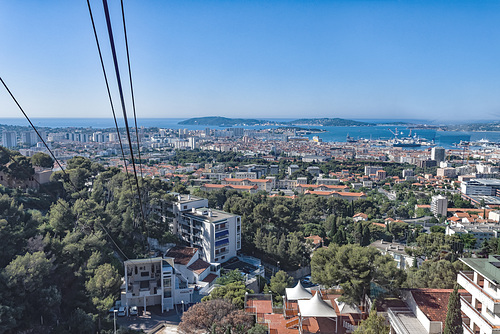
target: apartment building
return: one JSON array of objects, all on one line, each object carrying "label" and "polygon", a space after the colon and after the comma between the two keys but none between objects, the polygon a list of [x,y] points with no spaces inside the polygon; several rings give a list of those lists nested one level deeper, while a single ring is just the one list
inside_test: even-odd
[{"label": "apartment building", "polygon": [[175,271],[175,265],[172,258],[168,258],[164,259],[160,257],[155,258],[126,260],[124,263],[125,270],[124,285],[122,290],[121,299],[122,305],[129,307],[134,305],[144,307],[144,310],[153,305],[161,305],[163,311],[167,311],[174,308],[174,305],[184,303],[189,304],[192,300],[193,287],[188,287],[188,281]]},{"label": "apartment building", "polygon": [[128,260],[124,262],[125,273],[121,296],[122,305],[129,307],[133,305],[143,307],[145,311],[150,306],[161,305],[162,311],[168,311],[180,304],[188,304],[193,302],[193,292],[196,286],[201,292],[212,285],[216,278],[220,276],[220,263],[209,263],[201,259],[198,248],[176,246],[167,251],[164,258],[160,257]]},{"label": "apartment building", "polygon": [[447,215],[448,204],[448,200],[446,196],[440,195],[436,195],[438,196],[432,196],[430,208],[432,213],[437,217],[440,215],[444,217],[448,216]]},{"label": "apartment building", "polygon": [[[390,334],[443,334],[450,293],[454,290],[452,289],[411,289],[401,291],[401,300],[403,303],[389,307],[387,313],[390,325]],[[469,332],[464,331],[464,333],[473,333]]]},{"label": "apartment building", "polygon": [[465,258],[459,259],[468,267],[468,271],[460,271],[457,278],[457,283],[467,291],[466,293],[461,293],[461,309],[464,315],[463,320],[464,333],[495,334],[500,334],[500,255],[490,255],[487,259],[473,258]]},{"label": "apartment building", "polygon": [[224,211],[207,208],[208,204],[208,200],[187,195],[179,195],[178,202],[174,204],[174,224],[173,232],[178,235],[180,239],[184,241],[192,247],[197,247],[200,251],[200,258],[211,263],[217,262],[222,263],[237,255],[237,251],[241,250],[241,217]]}]

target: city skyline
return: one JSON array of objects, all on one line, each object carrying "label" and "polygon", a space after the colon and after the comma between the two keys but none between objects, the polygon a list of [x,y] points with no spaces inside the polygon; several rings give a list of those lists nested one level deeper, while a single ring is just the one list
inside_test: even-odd
[{"label": "city skyline", "polygon": [[[241,118],[274,118],[337,117],[351,119],[427,119],[440,122],[449,119],[477,120],[498,119],[500,104],[496,93],[500,87],[500,68],[496,62],[500,53],[500,34],[495,32],[500,16],[500,3],[464,1],[456,2],[435,1],[426,3],[379,1],[374,2],[340,1],[333,2],[279,1],[228,2],[220,1],[146,2],[130,1],[125,6],[138,118],[184,118],[216,115]],[[1,75],[30,117],[112,117],[88,13],[85,2],[44,1],[0,2],[0,27],[7,32],[0,37],[4,50],[0,55],[0,61],[4,67]],[[101,4],[95,0],[92,5],[108,72],[112,72]],[[1,117],[19,117],[19,111],[3,89],[0,95]],[[110,3],[114,31],[120,45],[121,33],[119,3]],[[120,67],[125,78],[126,63],[122,56]],[[123,56],[126,51],[121,47],[118,52]]]}]

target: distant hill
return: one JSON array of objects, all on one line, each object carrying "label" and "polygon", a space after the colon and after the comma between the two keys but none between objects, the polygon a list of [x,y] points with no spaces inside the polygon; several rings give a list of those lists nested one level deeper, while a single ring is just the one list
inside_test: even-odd
[{"label": "distant hill", "polygon": [[230,118],[215,116],[211,116],[209,117],[202,117],[192,118],[179,122],[180,125],[195,125],[218,126],[230,126],[253,125],[271,125],[294,126],[298,125],[315,126],[372,126],[375,124],[363,122],[338,118],[321,118],[299,119],[288,122],[277,122],[265,120],[251,119]]},{"label": "distant hill", "polygon": [[269,124],[269,122],[267,121],[252,119],[229,118],[216,116],[211,116],[209,117],[203,117],[191,118],[180,122],[177,124],[184,125],[198,125],[221,126],[229,126],[246,125],[250,125]]},{"label": "distant hill", "polygon": [[286,123],[292,125],[298,125],[319,126],[373,126],[374,124],[363,122],[357,121],[338,118],[312,118],[310,119],[299,119]]}]

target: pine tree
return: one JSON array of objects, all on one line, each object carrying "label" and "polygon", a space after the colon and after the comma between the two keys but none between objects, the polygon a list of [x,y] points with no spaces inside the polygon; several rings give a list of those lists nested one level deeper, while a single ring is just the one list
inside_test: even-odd
[{"label": "pine tree", "polygon": [[463,334],[463,331],[461,315],[461,308],[460,297],[458,291],[458,285],[455,285],[454,291],[450,294],[448,306],[447,317],[446,315],[444,334]]},{"label": "pine tree", "polygon": [[388,334],[390,330],[390,326],[386,325],[386,320],[382,315],[378,315],[375,306],[375,309],[370,310],[369,317],[360,323],[359,327],[355,330],[354,334]]},{"label": "pine tree", "polygon": [[364,225],[366,226],[363,228],[362,240],[361,241],[361,246],[368,246],[370,243],[371,235],[370,230],[368,225]]},{"label": "pine tree", "polygon": [[285,259],[287,252],[287,246],[285,234],[283,233],[280,238],[277,249],[277,253],[278,255],[281,259]]}]

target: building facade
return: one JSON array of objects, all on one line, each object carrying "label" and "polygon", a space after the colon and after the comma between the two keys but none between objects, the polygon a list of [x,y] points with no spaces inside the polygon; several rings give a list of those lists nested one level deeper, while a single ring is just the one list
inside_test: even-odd
[{"label": "building facade", "polygon": [[468,293],[461,293],[461,309],[464,315],[463,320],[464,333],[495,334],[500,334],[500,255],[490,255],[487,259],[473,258],[464,258],[460,259],[468,268],[468,270],[458,272],[457,283],[465,289]]},{"label": "building facade", "polygon": [[222,263],[237,255],[237,251],[241,250],[241,217],[224,211],[207,208],[208,204],[208,200],[187,195],[179,195],[178,202],[174,204],[174,224],[173,232],[192,247],[196,247],[200,249],[200,257],[204,260],[211,263],[217,262]]}]

